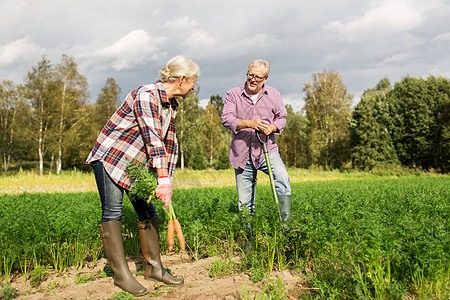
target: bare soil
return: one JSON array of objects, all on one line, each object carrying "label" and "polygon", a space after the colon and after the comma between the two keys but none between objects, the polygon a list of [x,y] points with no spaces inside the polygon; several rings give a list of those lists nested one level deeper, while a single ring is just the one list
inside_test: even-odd
[{"label": "bare soil", "polygon": [[[304,281],[295,271],[287,269],[281,272],[272,272],[267,279],[256,283],[251,282],[250,274],[244,273],[232,274],[217,278],[210,278],[209,271],[211,264],[217,257],[202,259],[195,261],[191,261],[179,254],[162,256],[163,265],[171,270],[172,274],[183,277],[185,281],[183,286],[173,287],[151,281],[146,281],[142,275],[136,276],[138,281],[147,288],[148,294],[142,297],[136,297],[136,299],[228,299],[241,299],[245,296],[254,299],[255,295],[261,294],[262,289],[267,289],[268,284],[274,285],[278,276],[281,280],[290,300],[296,299],[303,289]],[[20,296],[16,299],[28,300],[45,299],[109,299],[122,290],[115,286],[111,277],[102,278],[98,276],[85,283],[76,284],[76,278],[81,276],[86,277],[93,274],[100,274],[106,263],[106,259],[101,259],[94,265],[89,265],[80,270],[71,269],[64,272],[51,274],[35,288],[31,287],[30,280],[24,281],[22,274],[16,274],[12,277],[11,286],[17,290]],[[130,270],[135,275],[137,270],[141,268],[139,260],[129,259]]]}]

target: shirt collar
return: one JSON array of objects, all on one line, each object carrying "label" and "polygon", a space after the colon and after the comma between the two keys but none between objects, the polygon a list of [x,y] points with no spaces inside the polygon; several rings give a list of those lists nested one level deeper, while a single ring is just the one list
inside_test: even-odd
[{"label": "shirt collar", "polygon": [[161,80],[157,80],[155,83],[157,87],[163,107],[169,108],[171,105],[174,110],[177,110],[178,104],[177,100],[175,98],[169,99],[168,98]]},{"label": "shirt collar", "polygon": [[[242,94],[245,95],[250,98],[252,96],[248,94],[245,88],[247,83],[248,82],[244,82],[243,86],[241,87],[242,89]],[[262,93],[266,94],[268,93],[265,88],[266,86],[264,83],[261,90],[262,91],[258,94],[262,94]]]}]

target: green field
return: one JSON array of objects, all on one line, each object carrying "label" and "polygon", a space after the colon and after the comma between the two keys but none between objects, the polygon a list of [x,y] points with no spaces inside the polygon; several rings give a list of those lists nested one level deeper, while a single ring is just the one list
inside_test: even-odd
[{"label": "green field", "polygon": [[[63,193],[97,191],[95,180],[92,172],[84,172],[77,170],[67,170],[63,171],[58,175],[47,170],[42,177],[37,170],[28,170],[24,171],[20,169],[17,171],[2,172],[0,176],[0,194],[35,193],[43,192],[52,193],[58,192]],[[296,183],[308,181],[339,180],[371,179],[384,178],[433,177],[446,176],[436,173],[410,169],[384,170],[379,170],[375,169],[369,172],[365,172],[354,170],[340,170],[326,171],[319,169],[315,170],[295,168],[288,168],[288,172],[292,183]],[[235,186],[234,169],[227,169],[218,171],[213,169],[198,170],[186,169],[177,169],[175,173],[173,184],[175,189],[193,188]],[[261,174],[258,179],[260,184],[269,184],[268,176]]]},{"label": "green field", "polygon": [[[250,272],[253,281],[262,280],[270,271],[291,268],[304,275],[310,288],[300,295],[305,299],[446,299],[449,295],[450,236],[449,229],[450,195],[450,176],[422,176],[399,178],[378,178],[369,176],[364,179],[329,180],[293,182],[292,187],[292,226],[297,228],[285,236],[281,234],[277,212],[267,184],[258,185],[256,214],[251,220],[255,237],[248,241],[236,204],[236,191],[234,186],[175,189],[173,195],[174,209],[183,228],[188,252],[193,260],[222,254],[225,262],[233,256],[241,256],[240,263],[228,268],[224,272]],[[97,192],[78,193],[29,193],[0,195],[0,268],[2,279],[7,281],[12,272],[31,273],[45,266],[61,271],[70,266],[80,267],[88,261],[94,261],[104,256],[97,234],[101,211]],[[127,199],[124,203],[124,217],[123,224],[127,255],[139,255],[135,213]],[[167,252],[166,231],[167,218],[158,200],[157,205],[160,218],[162,252]]]}]

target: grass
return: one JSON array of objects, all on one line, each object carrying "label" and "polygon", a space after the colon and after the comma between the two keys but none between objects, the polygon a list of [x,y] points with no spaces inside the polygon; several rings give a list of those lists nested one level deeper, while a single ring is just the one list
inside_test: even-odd
[{"label": "grass", "polygon": [[218,259],[213,260],[210,265],[209,268],[209,277],[214,278],[216,278],[234,273],[236,273],[240,271],[239,266],[239,264],[231,259],[220,259],[216,258]]},{"label": "grass", "polygon": [[291,296],[287,293],[279,276],[276,280],[266,279],[262,286],[260,291],[256,292],[249,291],[245,282],[242,286],[242,291],[241,300],[252,300],[257,299],[255,300],[272,299],[296,299]]},{"label": "grass", "polygon": [[64,193],[83,192],[96,191],[96,185],[94,177],[92,173],[81,172],[77,170],[67,171],[62,171],[60,175],[50,173],[42,176],[33,171],[23,171],[21,170],[13,175],[6,175],[3,173],[0,177],[0,194],[38,193],[58,193],[56,192]]},{"label": "grass", "polygon": [[[276,210],[268,184],[257,185],[256,215],[250,221],[254,231],[254,238],[249,240],[237,209],[235,185],[216,187],[216,180],[201,188],[179,188],[174,191],[174,207],[185,234],[187,249],[193,259],[223,255],[223,260],[214,260],[210,266],[210,276],[219,277],[235,272],[247,272],[254,282],[264,282],[265,287],[257,298],[273,297],[284,298],[286,294],[280,282],[265,282],[267,274],[289,268],[294,269],[308,280],[301,299],[446,299],[449,295],[450,273],[450,247],[449,219],[450,205],[449,176],[415,172],[406,172],[398,174],[296,170],[290,173],[292,179],[292,225],[299,228],[285,236],[281,234]],[[97,192],[77,193],[45,193],[9,195],[0,195],[0,274],[7,282],[12,272],[32,274],[37,284],[45,273],[36,266],[50,266],[61,271],[70,266],[81,267],[88,261],[94,261],[102,256],[97,236],[101,208]],[[129,255],[138,254],[136,216],[129,201],[125,199],[123,226],[125,237],[125,248]],[[167,252],[167,219],[160,202],[156,201],[160,218],[161,250]],[[206,180],[211,171],[185,171],[177,180],[188,180],[198,172],[198,177]],[[234,176],[229,170],[217,172],[214,178]],[[249,298],[254,297],[246,290],[242,297]],[[76,176],[93,176],[79,172]],[[252,250],[244,250],[248,243]],[[240,255],[240,261],[231,259]],[[80,282],[90,279],[79,277]]]},{"label": "grass", "polygon": [[7,300],[15,299],[18,295],[18,291],[16,289],[12,288],[10,284],[6,284],[1,286],[1,295],[0,299]]},{"label": "grass", "polygon": [[[38,172],[34,171],[27,171],[19,170],[18,172],[5,174],[3,171],[0,177],[0,194],[37,193],[55,193],[96,192],[97,189],[94,176],[92,172],[84,172],[77,170],[62,171],[60,175],[50,173],[40,176]],[[289,168],[288,171],[292,183],[311,181],[346,180],[386,178],[399,178],[421,176],[431,176],[435,177],[444,176],[436,173],[428,173],[416,170],[374,170],[371,172],[365,172],[354,170],[342,170],[326,171],[318,169],[305,169]],[[235,186],[234,169],[223,170],[205,169],[206,170],[177,169],[175,175],[173,183],[174,189],[183,189],[207,187],[218,187]],[[258,180],[259,184],[266,185],[270,183],[267,175],[260,173]]]}]

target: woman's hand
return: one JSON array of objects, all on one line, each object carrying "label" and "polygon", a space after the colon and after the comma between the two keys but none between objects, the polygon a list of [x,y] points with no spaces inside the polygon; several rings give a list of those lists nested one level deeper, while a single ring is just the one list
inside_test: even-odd
[{"label": "woman's hand", "polygon": [[169,177],[159,177],[158,180],[158,184],[156,189],[155,190],[156,197],[161,200],[164,204],[165,209],[168,209],[171,202],[172,192],[173,194],[171,181]]}]

